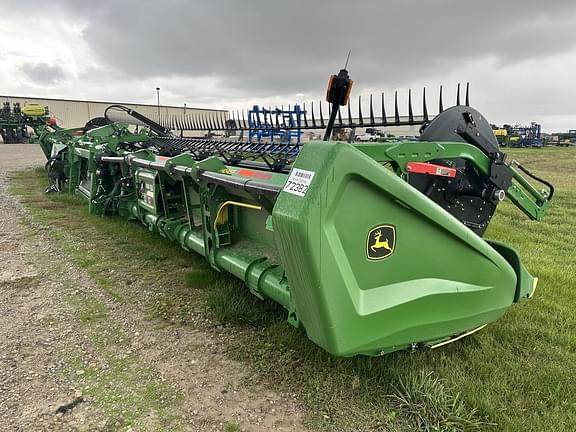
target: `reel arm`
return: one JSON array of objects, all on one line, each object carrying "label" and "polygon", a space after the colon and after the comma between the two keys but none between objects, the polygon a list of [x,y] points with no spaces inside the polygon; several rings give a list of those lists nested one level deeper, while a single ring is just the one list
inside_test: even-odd
[{"label": "reel arm", "polygon": [[[397,169],[398,174],[405,178],[409,173],[408,164],[422,162],[427,163],[434,160],[442,159],[447,160],[464,159],[468,161],[484,176],[491,178],[495,167],[495,161],[478,148],[470,144],[459,142],[403,142],[405,143],[381,144],[355,144],[354,147],[380,163],[393,163]],[[505,189],[498,189],[505,192],[496,195],[490,198],[500,201],[507,196],[523,213],[533,220],[542,220],[548,208],[553,195],[554,189],[550,183],[533,175],[515,160],[508,163],[496,164],[499,172],[505,172],[512,180]],[[545,192],[540,192],[521,174],[520,170],[535,180],[544,184],[550,189]],[[496,188],[503,184],[494,179]]]}]

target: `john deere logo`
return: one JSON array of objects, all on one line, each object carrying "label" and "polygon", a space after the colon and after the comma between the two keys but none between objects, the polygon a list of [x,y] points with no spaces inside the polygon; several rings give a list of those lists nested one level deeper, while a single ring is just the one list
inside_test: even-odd
[{"label": "john deere logo", "polygon": [[381,225],[371,229],[368,234],[367,239],[367,257],[371,260],[379,260],[384,259],[392,255],[395,249],[396,237],[396,230],[394,225]]}]

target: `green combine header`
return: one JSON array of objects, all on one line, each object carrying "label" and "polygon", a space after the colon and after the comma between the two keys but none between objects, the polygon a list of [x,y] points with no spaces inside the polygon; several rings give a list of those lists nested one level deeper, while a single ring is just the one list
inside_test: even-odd
[{"label": "green combine header", "polygon": [[[330,80],[327,98],[332,110],[325,123],[321,105],[311,106],[298,128],[325,130],[325,140],[304,143],[250,143],[242,140],[177,137],[172,131],[242,131],[248,128],[240,115],[189,114],[180,117],[149,119],[123,106],[110,106],[103,117],[83,128],[59,130],[41,135],[41,145],[48,158],[49,192],[67,192],[85,197],[91,215],[118,215],[140,223],[188,251],[203,255],[215,270],[230,273],[243,280],[253,296],[277,302],[286,309],[288,323],[303,330],[312,341],[336,356],[377,355],[407,348],[439,346],[467,335],[498,319],[512,304],[531,297],[538,281],[526,270],[514,248],[482,237],[499,203],[507,197],[531,219],[541,220],[553,195],[553,186],[535,177],[516,161],[508,161],[485,118],[465,102],[445,110],[440,96],[440,113],[429,117],[425,97],[422,116],[414,116],[410,97],[409,116],[400,116],[396,102],[394,116],[387,117],[382,96],[381,112],[376,117],[370,97],[370,116],[352,115],[348,101],[352,83],[344,69]],[[333,128],[396,126],[421,125],[419,141],[362,144],[330,140]],[[527,178],[546,184],[546,192],[535,188]],[[339,108],[348,104],[348,119]],[[129,123],[141,125],[137,132]]]}]

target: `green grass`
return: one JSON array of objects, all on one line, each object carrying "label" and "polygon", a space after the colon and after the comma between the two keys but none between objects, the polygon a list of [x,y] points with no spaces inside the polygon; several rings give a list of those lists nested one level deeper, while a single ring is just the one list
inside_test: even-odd
[{"label": "green grass", "polygon": [[227,432],[240,432],[241,428],[239,423],[234,421],[226,421],[224,424],[224,431]]},{"label": "green grass", "polygon": [[395,353],[377,358],[338,359],[327,354],[286,323],[284,313],[269,303],[255,300],[239,281],[211,271],[202,259],[148,232],[144,227],[118,219],[89,217],[84,202],[65,195],[42,195],[46,180],[42,171],[24,171],[13,178],[13,191],[19,194],[37,222],[50,227],[52,236],[116,301],[143,304],[150,319],[170,325],[200,326],[193,316],[203,316],[223,322],[233,336],[226,341],[226,354],[244,363],[250,372],[245,385],[260,385],[296,394],[306,414],[306,424],[313,430],[340,431],[437,430],[576,431],[576,383],[574,372],[576,355],[576,151],[571,149],[508,150],[510,156],[518,159],[535,173],[553,182],[557,188],[552,206],[543,222],[530,221],[508,202],[501,204],[486,236],[508,243],[518,250],[530,272],[541,279],[533,299],[514,306],[498,321],[477,334],[439,349]]},{"label": "green grass", "polygon": [[485,426],[495,425],[486,421],[479,416],[476,409],[469,409],[462,400],[459,393],[454,393],[454,389],[447,389],[443,381],[431,373],[419,373],[410,373],[405,377],[398,377],[399,385],[394,388],[395,393],[389,396],[399,409],[411,418],[417,425],[419,430],[433,431],[458,429],[467,430],[477,430]]},{"label": "green grass", "polygon": [[[109,310],[105,303],[92,294],[79,292],[65,299],[76,314],[82,326],[82,330],[89,340],[95,353],[91,358],[76,348],[72,348],[67,367],[69,379],[83,390],[83,395],[87,396],[105,412],[107,417],[104,430],[124,430],[132,426],[140,427],[140,420],[153,413],[156,419],[154,430],[172,430],[180,417],[178,410],[182,395],[157,380],[153,370],[143,365],[141,360],[133,350],[130,336],[113,320],[109,319]],[[59,264],[55,264],[55,270],[62,272],[66,270]]]}]

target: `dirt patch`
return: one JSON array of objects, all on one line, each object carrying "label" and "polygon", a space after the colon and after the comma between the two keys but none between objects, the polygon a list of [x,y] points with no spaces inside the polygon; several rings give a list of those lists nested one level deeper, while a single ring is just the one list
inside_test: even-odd
[{"label": "dirt patch", "polygon": [[42,160],[38,147],[27,145],[0,145],[0,303],[0,430],[188,430],[195,431],[224,430],[227,421],[237,422],[244,431],[300,431],[302,415],[292,397],[264,389],[257,384],[247,387],[248,372],[243,364],[227,359],[223,352],[224,330],[214,322],[195,327],[165,326],[147,318],[137,299],[120,301],[108,295],[86,271],[74,264],[52,239],[45,227],[35,224],[16,199],[5,192],[7,169],[38,165]]}]

